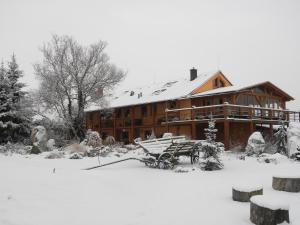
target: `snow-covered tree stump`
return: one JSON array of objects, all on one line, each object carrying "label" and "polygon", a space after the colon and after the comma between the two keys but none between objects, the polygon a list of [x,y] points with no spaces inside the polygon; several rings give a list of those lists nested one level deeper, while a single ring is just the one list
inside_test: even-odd
[{"label": "snow-covered tree stump", "polygon": [[239,186],[234,186],[232,189],[232,197],[234,201],[245,202],[249,202],[251,197],[258,195],[263,195],[263,188],[260,186],[247,186],[241,185]]},{"label": "snow-covered tree stump", "polygon": [[300,192],[300,176],[273,176],[273,181],[272,186],[274,190],[290,192]]},{"label": "snow-covered tree stump", "polygon": [[250,218],[251,222],[257,225],[274,225],[283,223],[285,221],[289,223],[289,206],[284,204],[279,200],[281,199],[268,198],[265,196],[255,196],[250,199],[251,204],[250,205]]}]

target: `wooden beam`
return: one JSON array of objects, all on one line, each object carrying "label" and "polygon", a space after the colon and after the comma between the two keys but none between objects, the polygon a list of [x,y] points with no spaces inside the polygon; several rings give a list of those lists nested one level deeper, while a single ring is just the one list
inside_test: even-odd
[{"label": "wooden beam", "polygon": [[225,150],[229,150],[230,146],[230,124],[228,120],[226,118],[224,121],[224,140]]},{"label": "wooden beam", "polygon": [[230,126],[228,118],[228,111],[229,109],[226,103],[224,106],[224,140],[225,150],[229,150],[230,146]]}]

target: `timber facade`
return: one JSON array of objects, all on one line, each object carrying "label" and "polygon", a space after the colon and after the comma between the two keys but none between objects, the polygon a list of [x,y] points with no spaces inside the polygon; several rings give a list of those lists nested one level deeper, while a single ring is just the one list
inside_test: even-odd
[{"label": "timber facade", "polygon": [[[216,120],[216,128],[218,129],[217,140],[224,143],[226,149],[238,146],[245,146],[250,135],[257,130],[261,131],[266,139],[271,139],[273,135],[273,126],[279,124],[282,120],[287,124],[291,121],[299,121],[300,117],[298,112],[286,110],[286,102],[294,99],[292,97],[270,82],[266,82],[244,87],[239,87],[233,86],[220,70],[210,76],[193,89],[185,96],[178,98],[136,104],[115,106],[111,108],[86,111],[86,127],[99,132],[103,138],[108,135],[114,136],[117,141],[128,143],[139,137],[146,140],[153,132],[156,137],[161,137],[165,133],[172,133],[175,135],[184,135],[191,139],[204,139],[204,128],[206,128],[208,120],[212,117]],[[190,72],[190,81],[197,82],[197,70],[193,68]]]}]

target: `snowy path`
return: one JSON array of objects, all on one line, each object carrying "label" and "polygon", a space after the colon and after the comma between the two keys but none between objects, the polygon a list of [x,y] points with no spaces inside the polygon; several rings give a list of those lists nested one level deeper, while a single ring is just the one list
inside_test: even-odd
[{"label": "snowy path", "polygon": [[[294,171],[300,171],[300,163],[282,162],[278,165],[258,163],[251,158],[244,161],[236,160],[228,156],[224,160],[226,169],[216,172],[203,172],[199,170],[190,173],[180,174],[168,171],[147,168],[141,163],[134,161],[115,165],[90,171],[80,169],[97,164],[97,159],[89,159],[77,160],[61,159],[51,160],[36,156],[29,158],[15,155],[11,157],[0,155],[0,225],[80,225],[84,224],[89,225],[99,224],[112,225],[195,225],[203,224],[242,225],[251,224],[249,220],[249,203],[239,203],[231,201],[231,188],[233,184],[242,182],[247,184],[258,183],[263,184],[265,194],[272,195],[290,202],[292,210],[290,216],[294,225],[300,224],[300,194],[289,194],[273,191],[271,187],[272,174]],[[56,173],[53,173],[53,168],[56,168]]]}]

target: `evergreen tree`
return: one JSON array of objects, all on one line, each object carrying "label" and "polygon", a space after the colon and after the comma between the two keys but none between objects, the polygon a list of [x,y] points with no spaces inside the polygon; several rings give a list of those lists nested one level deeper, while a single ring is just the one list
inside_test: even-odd
[{"label": "evergreen tree", "polygon": [[285,124],[282,118],[282,116],[280,116],[280,125],[278,131],[274,134],[276,147],[277,147],[277,153],[280,153],[285,155],[289,154],[287,152],[287,131],[285,127]]},{"label": "evergreen tree", "polygon": [[222,150],[220,144],[216,142],[216,134],[218,131],[215,127],[215,119],[214,121],[212,117],[211,118],[208,123],[208,128],[204,128],[206,139],[202,146],[203,153],[204,151],[203,157],[200,161],[200,167],[204,170],[209,171],[222,169],[223,165],[219,157],[219,155]]},{"label": "evergreen tree", "polygon": [[[3,112],[7,111],[8,93],[9,88],[8,86],[8,82],[6,74],[6,69],[4,68],[4,64],[2,61],[0,69],[0,113]],[[1,118],[0,120],[1,122]]]},{"label": "evergreen tree", "polygon": [[0,89],[0,142],[14,141],[19,141],[30,134],[30,119],[24,112],[22,106],[25,98],[25,94],[22,90],[24,84],[19,82],[19,79],[23,76],[22,72],[19,68],[14,55],[13,55],[10,62],[8,63],[8,67],[6,70],[2,62],[0,73],[1,84]]}]

